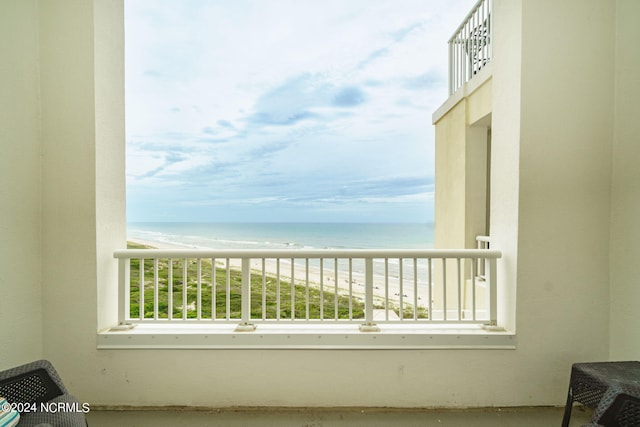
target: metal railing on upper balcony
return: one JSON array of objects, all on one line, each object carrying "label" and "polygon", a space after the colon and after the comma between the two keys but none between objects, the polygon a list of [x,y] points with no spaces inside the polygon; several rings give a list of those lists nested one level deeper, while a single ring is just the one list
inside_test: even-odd
[{"label": "metal railing on upper balcony", "polygon": [[492,57],[492,39],[493,17],[492,0],[479,0],[475,5],[449,40],[449,95],[454,93],[489,63]]},{"label": "metal railing on upper balcony", "polygon": [[[128,249],[116,251],[113,256],[119,260],[119,320],[121,324],[135,323],[237,323],[236,331],[251,331],[261,324],[285,323],[308,324],[358,324],[361,331],[378,331],[380,324],[427,324],[431,323],[496,325],[496,263],[501,251],[482,249],[454,250],[196,250]],[[478,265],[483,265],[483,278],[479,278]]]}]

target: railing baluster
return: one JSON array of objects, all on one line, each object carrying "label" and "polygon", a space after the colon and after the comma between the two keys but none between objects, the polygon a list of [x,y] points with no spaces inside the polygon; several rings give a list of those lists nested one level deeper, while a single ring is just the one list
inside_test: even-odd
[{"label": "railing baluster", "polygon": [[418,316],[418,267],[417,258],[413,258],[414,278],[414,320],[417,320]]},{"label": "railing baluster", "polygon": [[262,257],[262,320],[266,320],[267,316],[267,303],[266,296],[267,292],[266,279],[266,259]]},{"label": "railing baluster", "polygon": [[168,320],[173,320],[173,259],[168,257]]},{"label": "railing baluster", "polygon": [[217,317],[217,281],[216,276],[217,272],[216,267],[216,260],[213,256],[211,259],[212,267],[212,276],[211,291],[212,295],[211,300],[212,320],[215,320]]},{"label": "railing baluster", "polygon": [[310,299],[309,276],[309,258],[306,258],[305,261],[305,307],[306,319],[309,319],[310,311]]},{"label": "railing baluster", "polygon": [[389,321],[389,311],[390,307],[389,302],[389,258],[384,258],[385,264],[384,277],[385,297],[385,301],[384,305],[385,313],[385,321]]},{"label": "railing baluster", "polygon": [[280,290],[281,280],[280,268],[281,266],[281,259],[277,257],[276,264],[276,320],[280,320],[281,316],[281,288]]},{"label": "railing baluster", "polygon": [[139,318],[140,320],[144,319],[144,295],[145,287],[144,280],[145,259],[141,257],[139,265],[139,280],[138,285],[139,295],[139,299],[138,303],[139,307]]},{"label": "railing baluster", "polygon": [[404,280],[403,267],[404,262],[403,258],[399,258],[399,315],[401,322],[404,318]]},{"label": "railing baluster", "polygon": [[448,42],[449,46],[449,94],[453,94],[476,74],[492,59],[492,0],[479,0],[456,30]]},{"label": "railing baluster", "polygon": [[187,299],[187,291],[188,269],[188,262],[187,258],[183,258],[182,291],[182,315],[183,321],[187,319],[188,302]]},{"label": "railing baluster", "polygon": [[461,257],[456,259],[457,267],[457,320],[463,320],[462,309],[462,304],[463,284],[462,261]]},{"label": "railing baluster", "polygon": [[159,291],[159,270],[158,272],[159,265],[159,261],[156,257],[153,261],[154,263],[154,297],[153,301],[154,313],[154,320],[157,320],[159,317],[158,305]]},{"label": "railing baluster", "polygon": [[[353,307],[352,303],[353,299],[353,289],[352,285],[353,281],[353,259],[349,258],[348,286],[349,290],[349,318],[353,320]],[[335,315],[336,321],[338,318],[338,297],[336,293],[335,302]]]},{"label": "railing baluster", "polygon": [[197,258],[197,299],[196,303],[197,305],[197,319],[200,320],[202,319],[202,269],[201,258]]},{"label": "railing baluster", "polygon": [[320,272],[320,291],[319,316],[320,320],[324,320],[324,259],[320,258],[319,262]]},{"label": "railing baluster", "polygon": [[[339,278],[338,271],[338,259],[334,257],[334,296],[338,296],[338,282]],[[352,314],[350,310],[349,315],[349,320],[352,320]]]},{"label": "railing baluster", "polygon": [[290,294],[291,300],[291,321],[295,320],[295,265],[294,267],[295,259],[291,257],[291,296]]},{"label": "railing baluster", "polygon": [[428,317],[430,320],[434,320],[433,315],[433,280],[432,271],[433,259],[428,258]]},{"label": "railing baluster", "polygon": [[225,319],[230,321],[231,311],[231,274],[230,259],[226,257],[226,281],[225,290],[226,296],[225,294],[226,310]]},{"label": "railing baluster", "polygon": [[473,259],[471,263],[472,269],[471,277],[472,291],[472,321],[476,321],[477,317],[476,294],[476,288],[477,266],[477,259]]},{"label": "railing baluster", "polygon": [[443,300],[443,320],[447,322],[447,308],[448,310],[447,303],[447,290],[446,267],[446,258],[442,258],[442,278]]}]

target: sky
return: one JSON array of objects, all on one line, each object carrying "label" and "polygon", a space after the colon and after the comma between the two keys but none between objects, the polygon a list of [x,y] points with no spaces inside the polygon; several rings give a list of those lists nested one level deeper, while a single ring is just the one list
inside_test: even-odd
[{"label": "sky", "polygon": [[434,186],[434,128],[431,122],[432,113],[447,99],[448,40],[477,0],[125,0],[125,49],[127,176],[127,221],[270,222],[433,222]]}]

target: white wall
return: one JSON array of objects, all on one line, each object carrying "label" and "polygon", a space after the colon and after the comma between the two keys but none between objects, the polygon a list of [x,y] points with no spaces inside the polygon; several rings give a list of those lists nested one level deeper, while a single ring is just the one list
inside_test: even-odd
[{"label": "white wall", "polygon": [[[612,86],[613,7],[604,1],[567,0],[561,10],[555,0],[495,0],[494,129],[494,183],[503,180],[492,193],[492,233],[505,255],[501,273],[504,298],[517,298],[518,349],[510,350],[355,351],[351,350],[164,350],[96,351],[96,329],[111,318],[101,310],[111,304],[115,265],[110,252],[124,243],[124,224],[122,168],[122,76],[108,79],[104,67],[117,74],[120,61],[117,46],[122,40],[122,0],[71,0],[44,0],[39,3],[39,36],[43,156],[42,163],[42,256],[44,355],[55,363],[70,389],[82,400],[93,404],[238,406],[247,405],[316,406],[471,406],[563,404],[571,362],[580,359],[599,359],[607,357],[608,333],[607,281],[609,273],[607,259],[611,141],[613,137]],[[25,192],[13,191],[1,201],[27,197],[27,206],[12,213],[12,224],[21,225],[24,218],[39,216],[37,185]],[[24,117],[29,118],[14,134],[32,140],[30,125],[37,127],[35,104],[29,101]],[[13,250],[38,255],[37,236],[22,240],[12,235]],[[13,173],[26,166],[26,180],[39,173],[36,153],[12,166]],[[40,352],[38,327],[25,326],[25,332],[34,333],[31,355]],[[588,62],[577,78],[571,70],[580,60]],[[34,19],[19,13],[19,24],[34,25]],[[19,297],[23,292],[11,284],[11,293]],[[508,321],[515,322],[514,313],[502,313]],[[22,118],[22,113],[11,113],[8,120]],[[558,16],[548,20],[547,12],[557,10]],[[11,150],[17,154],[22,149],[14,141]],[[39,273],[26,273],[37,284]],[[10,259],[27,268],[17,255]],[[590,46],[590,53],[585,59],[583,46]],[[549,33],[541,36],[541,21]],[[35,43],[32,39],[25,48],[28,53]],[[558,42],[565,29],[570,36]],[[26,86],[22,93],[34,95]],[[30,286],[37,297],[37,285]]]},{"label": "white wall", "polygon": [[[520,137],[518,244],[517,317],[520,350],[535,357],[535,363],[546,367],[546,372],[564,373],[574,361],[604,360],[608,359],[610,199],[614,104],[614,63],[615,3],[598,0],[578,0],[570,1],[538,0],[523,2],[522,64]],[[557,382],[549,382],[550,390],[562,386],[563,378]]]},{"label": "white wall", "polygon": [[96,319],[96,196],[95,109],[94,76],[93,2],[84,0],[40,1],[40,60],[43,157],[42,178],[43,282],[44,354],[58,368],[70,390],[78,390],[77,384],[90,379],[77,379],[83,373],[81,368],[89,359],[95,339]]},{"label": "white wall", "polygon": [[616,62],[615,142],[613,156],[613,183],[611,237],[611,325],[610,329],[611,345],[611,358],[615,360],[640,360],[640,311],[637,306],[640,299],[640,214],[640,126],[638,125],[640,92],[640,80],[638,74],[640,67],[640,53],[636,41],[640,39],[640,28],[637,24],[637,18],[640,14],[640,2],[633,0],[617,0]]},{"label": "white wall", "polygon": [[520,117],[521,104],[520,83],[522,54],[521,50],[522,16],[522,1],[494,0],[494,28],[492,68],[492,129],[490,227],[493,248],[499,248],[503,253],[503,257],[498,264],[498,314],[499,324],[517,332],[516,317],[517,264],[518,222],[519,161]]},{"label": "white wall", "polygon": [[40,170],[39,111],[37,2],[25,0],[9,0],[0,2],[0,265],[0,361],[0,370],[42,357],[41,279],[40,268],[41,259],[40,238]]}]

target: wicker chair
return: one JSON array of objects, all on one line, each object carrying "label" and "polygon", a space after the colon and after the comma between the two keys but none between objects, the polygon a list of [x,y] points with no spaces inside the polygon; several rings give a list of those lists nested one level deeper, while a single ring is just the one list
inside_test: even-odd
[{"label": "wicker chair", "polygon": [[578,402],[595,409],[591,422],[588,426],[623,427],[640,427],[640,362],[636,361],[573,363],[572,368],[566,406],[562,426],[568,427],[573,403]]},{"label": "wicker chair", "polygon": [[8,402],[25,409],[20,415],[19,427],[41,426],[62,427],[84,427],[88,425],[83,411],[84,409],[77,399],[70,395],[52,364],[45,360],[40,360],[0,372],[0,396],[5,397]]},{"label": "wicker chair", "polygon": [[595,411],[591,423],[582,427],[635,427],[640,426],[640,398],[620,390],[611,393],[607,396],[603,397]]}]

